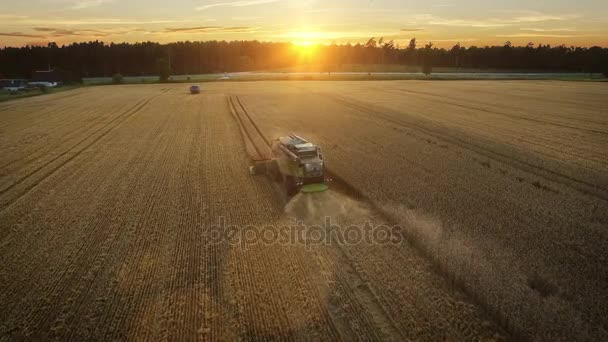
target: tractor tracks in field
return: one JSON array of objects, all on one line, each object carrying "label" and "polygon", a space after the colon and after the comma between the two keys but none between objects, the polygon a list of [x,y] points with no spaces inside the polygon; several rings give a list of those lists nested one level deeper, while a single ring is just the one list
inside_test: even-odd
[{"label": "tractor tracks in field", "polygon": [[[84,123],[79,127],[76,126],[69,116],[65,116],[63,119],[49,124],[69,131],[65,134],[61,135],[58,139],[54,139],[58,143],[49,144],[45,144],[42,148],[34,149],[32,144],[28,144],[27,148],[32,147],[30,152],[27,150],[19,152],[16,158],[5,164],[0,167],[0,174],[10,173],[11,166],[19,163],[21,168],[27,168],[33,163],[39,162],[43,158],[54,151],[61,148],[64,144],[68,144],[71,140],[76,140],[90,129],[93,128],[104,120],[104,115],[101,113],[93,119]],[[70,110],[70,104],[52,109],[45,113],[45,115],[53,114],[65,110]],[[35,120],[32,120],[32,124],[28,121],[21,130],[11,130],[11,134],[19,133],[29,128],[33,125]],[[88,111],[82,114],[88,114]]]},{"label": "tractor tracks in field", "polygon": [[[245,142],[246,148],[253,160],[263,160],[270,157],[269,148],[270,144],[261,133],[259,129],[247,114],[245,114],[247,119],[243,119],[242,115],[238,112],[247,113],[237,96],[228,96],[228,102],[232,114],[240,128],[240,132]],[[253,130],[246,127],[254,128],[255,132],[250,132]],[[263,147],[259,147],[261,143]]]},{"label": "tractor tracks in field", "polygon": [[[321,248],[315,252],[322,255],[321,260],[333,260],[333,268],[336,279],[325,279],[328,283],[333,283],[334,291],[340,294],[337,300],[343,304],[325,302],[324,309],[331,318],[333,327],[343,339],[349,340],[354,338],[380,340],[402,340],[406,337],[402,335],[398,324],[392,317],[387,308],[382,305],[382,301],[370,286],[366,284],[364,278],[343,246],[338,243],[337,247],[327,246],[325,250]],[[238,96],[232,95],[228,100],[234,117],[238,124],[245,144],[255,145],[261,141],[265,144],[264,149],[270,150],[270,141],[264,134],[241,101]],[[366,198],[353,187],[346,184],[336,175],[330,172],[332,179],[332,188],[356,199],[367,203]],[[361,325],[357,328],[353,327],[351,323],[344,320],[344,312],[342,307],[348,307],[346,314],[351,317],[356,317]],[[298,259],[303,263],[302,257],[307,258],[301,255]],[[325,267],[332,267],[326,263]],[[352,307],[344,303],[351,303]],[[250,132],[253,128],[254,132]]]},{"label": "tractor tracks in field", "polygon": [[[38,185],[68,163],[73,160],[105,137],[111,132],[120,126],[130,118],[139,112],[156,97],[156,95],[149,98],[141,100],[105,125],[76,143],[75,145],[61,153],[52,159],[37,167],[12,183],[0,191],[0,196],[3,196],[11,190],[26,182],[35,175],[42,172],[41,177],[36,180],[19,191],[16,195],[0,204],[0,213],[28,193]],[[90,138],[96,135],[90,142],[86,143]],[[54,162],[60,162],[56,165],[51,167]],[[59,160],[64,157],[68,157],[63,160]],[[84,144],[81,148],[78,147]],[[49,169],[44,169],[51,166]]]},{"label": "tractor tracks in field", "polygon": [[[447,142],[469,151],[539,177],[548,181],[557,183],[589,196],[606,201],[608,201],[608,188],[604,186],[588,182],[533,163],[532,162],[515,158],[511,155],[499,151],[479,144],[472,143],[454,134],[451,134],[438,128],[434,128],[424,124],[404,119],[405,115],[390,109],[376,107],[362,103],[353,99],[346,99],[341,96],[324,93],[318,93],[332,100],[340,103],[359,112],[375,118],[379,118],[396,125],[409,128],[415,130],[439,140]],[[488,141],[488,145],[493,145]]]},{"label": "tractor tracks in field", "polygon": [[[113,263],[109,260],[116,256],[116,251],[127,252],[125,248],[116,248],[116,244],[124,244],[128,240],[129,229],[120,229],[128,216],[123,213],[129,210],[136,187],[129,187],[127,193],[115,192],[102,203],[92,206],[105,210],[90,217],[87,229],[80,230],[71,224],[70,216],[62,216],[61,212],[66,209],[59,207],[51,217],[60,220],[53,226],[40,233],[50,235],[45,239],[46,244],[38,247],[32,246],[41,258],[47,255],[56,259],[45,263],[40,260],[22,266],[22,275],[33,274],[45,274],[38,283],[24,285],[25,279],[14,279],[3,288],[2,299],[17,305],[28,305],[21,302],[17,298],[29,299],[36,296],[43,296],[50,306],[66,303],[62,313],[55,321],[50,321],[52,313],[46,310],[37,311],[26,321],[17,324],[29,324],[40,327],[52,327],[52,331],[77,323],[81,312],[87,304],[87,296],[94,288],[103,284],[106,279],[103,275],[106,271],[104,265]],[[82,184],[74,184],[71,188],[83,190],[77,202],[83,204],[100,199],[99,192],[110,186],[118,186],[126,179],[137,177],[127,165],[136,164],[155,151],[147,145],[141,144],[113,163],[99,163],[96,172],[90,174],[91,179],[76,178]],[[60,246],[60,250],[68,251],[71,257],[65,260],[56,258],[62,253],[56,249],[52,254],[44,249],[53,244]],[[158,125],[157,129],[150,130],[149,137],[158,137],[162,127]],[[42,266],[52,264],[57,269],[56,273],[50,272]],[[73,211],[75,216],[85,215],[81,207]],[[58,234],[54,228],[72,227],[75,229],[63,230]],[[108,179],[119,179],[119,184],[110,185]],[[95,307],[111,304],[102,299]],[[24,232],[27,236],[39,234],[28,230]],[[14,246],[26,252],[32,252],[23,246]],[[12,312],[13,308],[6,308],[7,312]],[[19,257],[17,262],[27,259]],[[22,241],[28,238],[21,236]],[[97,311],[96,316],[102,315]],[[101,153],[108,156],[106,152]]]}]

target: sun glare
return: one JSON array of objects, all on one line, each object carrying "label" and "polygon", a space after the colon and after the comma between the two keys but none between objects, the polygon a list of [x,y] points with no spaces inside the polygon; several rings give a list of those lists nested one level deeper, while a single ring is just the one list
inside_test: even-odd
[{"label": "sun glare", "polygon": [[289,33],[289,38],[291,38],[291,42],[298,53],[300,58],[304,61],[309,60],[315,56],[321,41],[324,37],[323,32],[307,31],[297,31]]},{"label": "sun glare", "polygon": [[297,51],[301,58],[308,59],[314,56],[315,55],[318,48],[318,43],[317,43],[310,41],[292,41],[292,43],[294,47]]}]

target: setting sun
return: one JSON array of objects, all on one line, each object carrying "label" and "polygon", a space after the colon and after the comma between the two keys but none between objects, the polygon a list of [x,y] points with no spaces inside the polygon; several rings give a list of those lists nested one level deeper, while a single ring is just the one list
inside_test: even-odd
[{"label": "setting sun", "polygon": [[308,41],[294,41],[292,43],[303,63],[309,60],[316,55],[318,48],[318,44]]}]

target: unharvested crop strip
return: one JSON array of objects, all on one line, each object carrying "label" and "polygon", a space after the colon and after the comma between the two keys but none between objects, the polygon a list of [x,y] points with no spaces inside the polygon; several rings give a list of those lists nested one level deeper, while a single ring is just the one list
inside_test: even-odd
[{"label": "unharvested crop strip", "polygon": [[378,117],[395,124],[406,127],[411,127],[437,139],[445,141],[482,155],[488,158],[502,162],[515,168],[535,175],[548,181],[558,183],[590,196],[606,201],[608,201],[608,188],[582,180],[524,161],[516,159],[505,154],[482,146],[472,144],[454,136],[431,129],[419,124],[408,121],[400,120],[369,107],[369,106],[358,103],[354,103],[354,100],[347,100],[335,95],[323,94],[347,106],[367,114]]},{"label": "unharvested crop strip", "polygon": [[416,94],[429,96],[433,97],[433,101],[467,109],[476,110],[491,114],[504,116],[523,120],[538,123],[582,131],[604,135],[608,135],[608,131],[578,127],[550,121],[541,120],[521,115],[510,114],[491,110],[479,107],[443,100],[446,97],[424,92],[407,89],[398,89],[397,91],[383,90],[385,92],[395,94],[399,94],[402,92],[412,93]]}]

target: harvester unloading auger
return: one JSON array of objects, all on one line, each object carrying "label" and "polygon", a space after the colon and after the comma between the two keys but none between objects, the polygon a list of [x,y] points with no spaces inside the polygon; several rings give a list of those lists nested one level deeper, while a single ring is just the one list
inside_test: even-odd
[{"label": "harvester unloading auger", "polygon": [[323,156],[320,148],[314,144],[294,134],[289,135],[272,141],[271,148],[271,159],[260,161],[256,161],[255,166],[252,166],[250,170],[253,174],[258,174],[262,173],[266,174],[276,181],[281,182],[284,186],[288,196],[294,195],[299,191],[306,193],[322,192],[328,190],[328,186],[325,183],[325,168]]}]

